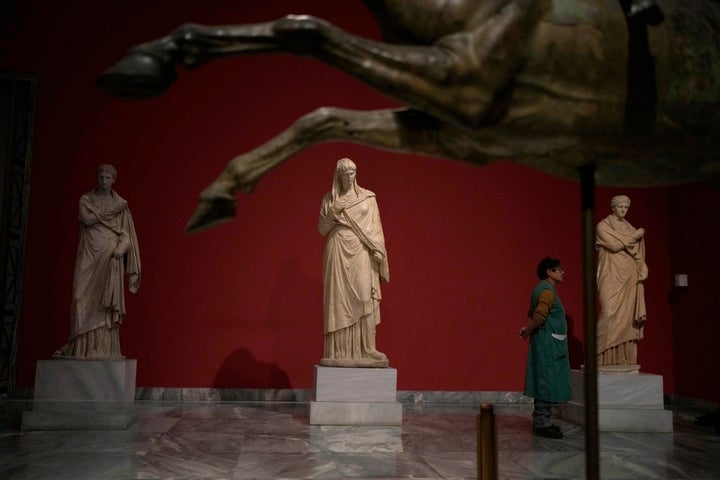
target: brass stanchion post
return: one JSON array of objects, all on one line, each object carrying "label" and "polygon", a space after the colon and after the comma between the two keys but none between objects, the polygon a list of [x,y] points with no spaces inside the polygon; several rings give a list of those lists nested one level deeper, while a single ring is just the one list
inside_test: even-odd
[{"label": "brass stanchion post", "polygon": [[497,438],[496,421],[493,405],[483,403],[480,408],[480,413],[477,417],[477,476],[478,480],[498,480],[498,461]]}]

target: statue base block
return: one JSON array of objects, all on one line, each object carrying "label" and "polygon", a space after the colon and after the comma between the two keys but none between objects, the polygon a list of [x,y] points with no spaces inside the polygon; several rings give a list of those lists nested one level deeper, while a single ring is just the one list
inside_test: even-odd
[{"label": "statue base block", "polygon": [[[598,429],[602,432],[644,432],[673,433],[672,412],[664,409],[662,376],[642,373],[623,374],[598,372]],[[584,371],[572,370],[571,375],[572,398],[561,410],[563,419],[579,425],[585,425]]]},{"label": "statue base block", "polygon": [[397,401],[397,370],[390,368],[348,368],[319,366],[315,365],[314,399],[310,403],[310,425],[402,425],[402,404]]},{"label": "statue base block", "polygon": [[138,421],[138,415],[134,407],[136,372],[137,360],[66,360],[55,359],[37,361],[33,406],[33,410],[23,413],[22,430],[125,430]]}]

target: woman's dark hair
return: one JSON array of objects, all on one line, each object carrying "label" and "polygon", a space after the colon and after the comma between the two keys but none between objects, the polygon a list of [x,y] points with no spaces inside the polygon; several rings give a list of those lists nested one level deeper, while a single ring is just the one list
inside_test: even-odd
[{"label": "woman's dark hair", "polygon": [[540,280],[544,280],[544,279],[548,278],[547,271],[549,269],[558,268],[560,265],[560,260],[549,257],[545,257],[545,258],[541,260],[537,268],[537,275]]}]

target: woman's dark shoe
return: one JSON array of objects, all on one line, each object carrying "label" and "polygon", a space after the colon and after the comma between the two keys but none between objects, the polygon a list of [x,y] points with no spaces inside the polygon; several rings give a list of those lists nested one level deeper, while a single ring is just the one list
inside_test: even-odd
[{"label": "woman's dark shoe", "polygon": [[555,426],[550,426],[546,427],[533,427],[533,435],[535,436],[554,439],[562,439],[563,435],[559,427]]}]

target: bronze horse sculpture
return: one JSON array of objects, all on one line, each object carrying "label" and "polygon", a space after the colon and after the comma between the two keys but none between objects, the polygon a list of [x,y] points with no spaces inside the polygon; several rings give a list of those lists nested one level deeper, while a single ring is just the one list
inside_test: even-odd
[{"label": "bronze horse sculpture", "polygon": [[364,0],[380,26],[383,42],[358,37],[316,17],[293,14],[267,23],[224,26],[184,25],[165,37],[133,47],[124,59],[96,79],[98,87],[116,96],[146,97],[162,94],[174,80],[177,63],[190,70],[219,57],[280,52],[312,57],[344,71],[408,107],[368,111],[322,107],[305,115],[270,141],[231,160],[222,174],[201,193],[199,203],[186,229],[194,232],[234,217],[237,191],[250,192],[263,175],[299,151],[314,144],[331,141],[355,142],[383,149],[451,159],[482,165],[497,159],[509,159],[554,175],[577,179],[580,168],[592,165],[598,185],[645,186],[720,179],[719,140],[720,60],[719,52],[720,6],[712,0],[657,0],[665,19],[650,23],[627,16],[628,0]]}]

